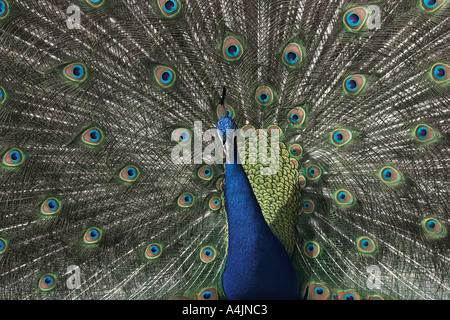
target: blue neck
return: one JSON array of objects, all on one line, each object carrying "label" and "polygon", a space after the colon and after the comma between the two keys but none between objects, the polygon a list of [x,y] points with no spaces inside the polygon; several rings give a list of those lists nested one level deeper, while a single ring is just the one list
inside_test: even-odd
[{"label": "blue neck", "polygon": [[243,167],[234,160],[234,164],[226,163],[225,184],[225,206],[227,214],[229,235],[228,244],[228,256],[223,278],[224,291],[228,299],[252,300],[261,299],[273,300],[278,299],[297,299],[297,277],[288,255],[284,247],[277,237],[273,234],[266,222]]}]

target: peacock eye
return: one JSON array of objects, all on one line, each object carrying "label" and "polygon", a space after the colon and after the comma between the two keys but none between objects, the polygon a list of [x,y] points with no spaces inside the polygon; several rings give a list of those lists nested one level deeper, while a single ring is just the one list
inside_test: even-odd
[{"label": "peacock eye", "polygon": [[321,284],[311,284],[309,287],[309,295],[308,299],[317,300],[326,300],[329,298],[330,294],[329,290],[325,285]]},{"label": "peacock eye", "polygon": [[359,295],[352,291],[347,291],[345,292],[340,292],[337,299],[340,300],[360,300]]},{"label": "peacock eye", "polygon": [[80,63],[74,63],[70,64],[64,68],[64,75],[69,79],[76,82],[82,82],[86,79],[87,75],[87,70],[84,64]]},{"label": "peacock eye", "polygon": [[100,241],[101,239],[102,233],[101,229],[95,227],[91,227],[85,232],[83,240],[85,244],[94,244]]},{"label": "peacock eye", "polygon": [[301,63],[302,59],[302,51],[300,45],[296,43],[289,43],[291,44],[287,45],[283,52],[283,62],[286,66],[291,67],[295,67],[299,65]]},{"label": "peacock eye", "polygon": [[275,125],[270,125],[267,130],[269,135],[272,137],[279,137],[282,133],[282,131],[280,127]]},{"label": "peacock eye", "polygon": [[347,294],[344,296],[344,300],[355,300],[355,296],[352,294]]},{"label": "peacock eye", "polygon": [[311,200],[305,200],[302,205],[302,208],[303,212],[308,213],[312,213],[314,211],[315,207],[315,205],[313,201]]},{"label": "peacock eye", "polygon": [[294,109],[293,109],[289,112],[287,117],[289,122],[292,126],[297,127],[301,126],[304,122],[305,118],[305,111],[303,108],[299,107]]},{"label": "peacock eye", "polygon": [[207,180],[208,181],[212,179],[214,175],[214,172],[210,165],[206,165],[199,168],[198,173],[198,177],[203,180]]},{"label": "peacock eye", "polygon": [[346,27],[353,31],[356,31],[362,28],[367,17],[367,13],[365,8],[359,7],[358,7],[347,11],[344,15],[343,19]]},{"label": "peacock eye", "polygon": [[217,115],[219,119],[222,118],[226,117],[230,117],[230,118],[234,119],[235,115],[234,109],[228,104],[227,103],[226,112],[225,114],[225,109],[223,105],[219,105],[217,109]]},{"label": "peacock eye", "polygon": [[302,156],[303,152],[303,151],[302,147],[298,144],[292,144],[294,145],[290,146],[289,153],[290,151],[290,155],[297,158]]},{"label": "peacock eye", "polygon": [[437,238],[441,238],[445,236],[446,234],[446,230],[444,226],[438,219],[432,218],[427,218],[422,221],[422,225],[426,233],[426,235],[432,237]]},{"label": "peacock eye", "polygon": [[298,181],[300,185],[301,188],[304,188],[306,185],[306,180],[305,176],[301,175],[299,175],[299,177]]},{"label": "peacock eye", "polygon": [[194,203],[194,197],[191,193],[187,193],[187,192],[179,196],[177,201],[179,206],[182,207],[191,207]]},{"label": "peacock eye", "polygon": [[0,87],[0,105],[5,101],[6,97],[6,92],[4,88],[2,87]]},{"label": "peacock eye", "polygon": [[101,130],[99,128],[93,127],[84,131],[84,132],[81,136],[81,141],[89,145],[94,146],[100,144],[103,138],[103,134]]},{"label": "peacock eye", "polygon": [[214,211],[215,211],[219,210],[221,206],[221,202],[219,198],[218,197],[214,197],[210,199],[209,204],[209,208]]},{"label": "peacock eye", "polygon": [[336,129],[338,130],[334,130],[331,135],[331,142],[336,146],[342,146],[348,143],[352,139],[352,135],[350,131],[345,129]]},{"label": "peacock eye", "polygon": [[57,198],[51,197],[52,198],[47,198],[42,204],[40,210],[41,214],[46,215],[53,215],[57,213],[61,210],[61,203]]},{"label": "peacock eye", "polygon": [[372,253],[377,249],[373,240],[367,237],[361,237],[356,240],[358,250],[363,253]]},{"label": "peacock eye", "polygon": [[160,244],[154,243],[150,243],[146,248],[145,253],[145,257],[148,259],[155,259],[161,256],[162,252],[162,247]]},{"label": "peacock eye", "polygon": [[0,238],[0,256],[4,253],[6,252],[7,247],[7,243],[6,239]]},{"label": "peacock eye", "polygon": [[354,202],[353,196],[350,193],[350,192],[344,189],[339,189],[341,190],[336,191],[334,196],[336,201],[339,205],[345,206],[349,206],[353,204]]},{"label": "peacock eye", "polygon": [[217,292],[214,288],[210,288],[202,290],[200,294],[199,295],[199,300],[216,300],[218,299]]},{"label": "peacock eye", "polygon": [[133,166],[134,165],[130,165],[125,167],[120,171],[119,177],[122,181],[127,182],[132,182],[136,181],[140,174],[140,172],[137,167]]},{"label": "peacock eye", "polygon": [[3,156],[2,160],[2,164],[6,166],[13,167],[18,166],[23,163],[24,159],[24,155],[22,151],[20,149],[14,148],[5,153]]},{"label": "peacock eye", "polygon": [[271,88],[266,86],[260,86],[256,91],[255,97],[258,104],[265,106],[266,106],[270,105],[273,101],[273,92]]},{"label": "peacock eye", "polygon": [[51,274],[45,274],[40,278],[39,285],[39,289],[43,291],[48,291],[54,288],[56,284],[56,279],[55,275]]},{"label": "peacock eye", "polygon": [[432,12],[440,8],[442,5],[444,1],[445,0],[421,0],[421,4],[422,8],[423,9],[429,12]]},{"label": "peacock eye", "polygon": [[154,75],[157,82],[161,87],[166,88],[171,87],[175,82],[176,77],[175,72],[174,70],[168,67],[163,66],[159,66],[154,69]]},{"label": "peacock eye", "polygon": [[168,18],[172,18],[178,14],[181,8],[181,2],[178,0],[158,0],[158,4],[163,15]]},{"label": "peacock eye", "polygon": [[345,78],[343,83],[345,92],[350,95],[356,95],[360,93],[365,88],[366,84],[366,80],[365,76],[361,75],[353,75],[346,78]]},{"label": "peacock eye", "polygon": [[9,11],[9,6],[8,2],[4,0],[0,0],[0,19],[2,19],[6,17],[8,15]]},{"label": "peacock eye", "polygon": [[94,7],[98,7],[102,5],[104,2],[104,0],[86,0],[90,5]]},{"label": "peacock eye", "polygon": [[396,183],[400,181],[401,177],[400,173],[394,168],[389,166],[388,166],[381,169],[379,175],[382,181],[388,184],[392,184]]},{"label": "peacock eye", "polygon": [[178,128],[173,131],[171,137],[172,141],[175,141],[180,144],[184,146],[188,145],[191,141],[191,137],[192,137],[191,131],[185,128]]},{"label": "peacock eye", "polygon": [[433,66],[431,69],[431,75],[434,81],[441,83],[446,81],[449,80],[450,76],[450,67],[444,64],[439,63],[434,65]]},{"label": "peacock eye", "polygon": [[243,53],[243,49],[242,46],[240,42],[236,37],[232,36],[227,36],[229,37],[226,37],[223,43],[223,54],[225,58],[229,61],[236,61],[240,59]]},{"label": "peacock eye", "polygon": [[307,256],[311,258],[315,258],[319,255],[320,251],[320,247],[319,244],[313,241],[309,241],[311,242],[307,242],[304,247],[304,251]]},{"label": "peacock eye", "polygon": [[307,168],[306,173],[309,180],[316,180],[320,179],[322,175],[322,171],[320,167],[316,165],[311,165]]},{"label": "peacock eye", "polygon": [[437,136],[435,130],[433,130],[430,126],[423,124],[416,126],[414,130],[414,135],[417,140],[421,142],[430,142],[434,140]]},{"label": "peacock eye", "polygon": [[202,262],[207,263],[211,262],[215,259],[216,255],[216,251],[213,247],[209,246],[205,247],[200,250],[200,260],[201,258]]}]

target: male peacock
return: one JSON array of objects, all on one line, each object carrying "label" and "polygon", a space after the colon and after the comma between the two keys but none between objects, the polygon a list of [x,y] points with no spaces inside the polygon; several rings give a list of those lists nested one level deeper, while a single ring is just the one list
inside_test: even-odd
[{"label": "male peacock", "polygon": [[[182,0],[0,0],[0,298],[12,299],[303,299],[449,299],[449,156],[450,1],[446,0],[360,1],[216,0],[204,1]],[[209,145],[220,138],[224,144],[224,156],[219,148],[205,157]],[[219,128],[219,135],[208,140],[205,129]],[[278,161],[266,163],[254,153],[277,157]],[[236,140],[225,129],[242,128]]]}]

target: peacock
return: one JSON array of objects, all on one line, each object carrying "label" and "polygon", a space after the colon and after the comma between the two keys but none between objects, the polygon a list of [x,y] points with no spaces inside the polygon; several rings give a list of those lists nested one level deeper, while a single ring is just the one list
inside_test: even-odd
[{"label": "peacock", "polygon": [[448,0],[292,0],[0,0],[0,299],[229,300],[325,300],[450,299],[450,191],[449,96],[450,62],[450,5]]}]

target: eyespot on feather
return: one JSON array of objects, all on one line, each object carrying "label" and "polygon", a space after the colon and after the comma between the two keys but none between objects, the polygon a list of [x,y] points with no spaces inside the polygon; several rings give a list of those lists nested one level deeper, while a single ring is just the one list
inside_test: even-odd
[{"label": "eyespot on feather", "polygon": [[256,135],[256,131],[254,126],[250,125],[244,125],[241,130],[241,135],[245,136],[246,137],[251,137]]},{"label": "eyespot on feather", "polygon": [[172,18],[174,17],[180,12],[181,8],[181,1],[179,0],[157,0],[158,5],[163,15],[167,18]]},{"label": "eyespot on feather", "polygon": [[313,258],[317,258],[320,252],[320,247],[318,243],[313,241],[308,241],[304,246],[304,252],[308,257]]},{"label": "eyespot on feather", "polygon": [[278,126],[274,125],[270,125],[269,127],[268,125],[267,131],[268,135],[270,135],[272,137],[277,137],[281,136],[282,132],[281,128]]},{"label": "eyespot on feather", "polygon": [[148,245],[145,250],[145,257],[150,260],[155,259],[161,256],[163,250],[161,245],[157,243],[152,243]]},{"label": "eyespot on feather", "polygon": [[345,145],[350,142],[352,138],[352,134],[351,131],[344,129],[337,129],[332,132],[330,137],[332,144],[338,147]]},{"label": "eyespot on feather", "polygon": [[313,212],[314,212],[315,206],[314,202],[311,200],[306,200],[302,202],[302,211],[305,213],[309,214]]},{"label": "eyespot on feather", "polygon": [[255,99],[258,104],[264,106],[269,106],[273,101],[273,92],[271,88],[267,86],[261,86],[257,88],[255,95]]},{"label": "eyespot on feather", "polygon": [[214,176],[214,172],[211,166],[209,165],[205,165],[198,169],[198,177],[203,180],[210,181]]},{"label": "eyespot on feather", "polygon": [[135,182],[138,178],[140,174],[140,172],[138,168],[132,165],[129,165],[125,167],[120,171],[119,176],[120,179],[125,182]]},{"label": "eyespot on feather", "polygon": [[379,172],[379,176],[381,180],[385,183],[389,185],[392,185],[400,182],[401,178],[401,175],[398,170],[390,166],[384,166]]},{"label": "eyespot on feather", "polygon": [[54,197],[49,197],[51,198],[47,198],[41,205],[40,210],[40,214],[48,216],[56,214],[60,211],[62,207],[61,202],[60,200]]},{"label": "eyespot on feather", "polygon": [[7,95],[7,94],[4,88],[2,87],[0,87],[0,105],[3,104],[6,99]]},{"label": "eyespot on feather", "polygon": [[8,241],[6,239],[2,238],[0,238],[0,257],[6,252],[8,245]]},{"label": "eyespot on feather", "polygon": [[321,178],[322,174],[322,170],[319,166],[315,165],[311,165],[307,167],[306,171],[306,175],[309,180],[315,181]]},{"label": "eyespot on feather", "polygon": [[217,292],[216,289],[212,288],[208,288],[201,291],[198,297],[198,300],[217,300],[218,298]]},{"label": "eyespot on feather", "polygon": [[223,105],[219,105],[217,109],[217,115],[219,119],[222,118],[227,117],[227,116],[233,119],[235,118],[235,113],[233,107],[228,104],[226,106],[226,115],[225,113],[225,109]]},{"label": "eyespot on feather", "polygon": [[303,152],[303,148],[298,144],[294,144],[290,146],[289,151],[290,155],[296,158],[298,158],[302,156]]},{"label": "eyespot on feather", "polygon": [[290,124],[295,127],[299,127],[304,123],[305,119],[305,114],[306,114],[304,109],[300,107],[298,107],[293,109],[289,112],[287,117]]},{"label": "eyespot on feather", "polygon": [[179,196],[177,202],[180,207],[188,208],[193,206],[195,199],[195,198],[192,193],[186,192]]},{"label": "eyespot on feather", "polygon": [[360,237],[356,240],[358,252],[370,254],[375,252],[376,250],[376,245],[374,241],[371,238],[367,237]]},{"label": "eyespot on feather", "polygon": [[353,204],[354,203],[354,199],[351,193],[348,191],[344,189],[339,189],[341,190],[336,191],[334,195],[335,200],[339,205],[344,206],[349,206]]},{"label": "eyespot on feather", "polygon": [[308,291],[309,292],[308,297],[309,299],[314,300],[327,300],[330,296],[330,292],[328,288],[323,284],[318,283],[316,284],[310,284]]},{"label": "eyespot on feather", "polygon": [[430,71],[431,77],[434,81],[440,83],[447,82],[450,78],[450,68],[448,65],[441,63],[437,63],[432,66],[432,67]]},{"label": "eyespot on feather", "polygon": [[0,0],[0,20],[3,19],[8,16],[9,12],[9,3],[5,0]]},{"label": "eyespot on feather", "polygon": [[209,204],[209,208],[214,211],[216,211],[220,209],[221,207],[221,201],[219,197],[214,197],[210,199]]},{"label": "eyespot on feather", "polygon": [[102,5],[106,0],[86,0],[87,3],[94,7],[98,7]]},{"label": "eyespot on feather", "polygon": [[164,66],[159,66],[155,67],[154,72],[155,79],[160,86],[164,88],[168,88],[172,86],[175,82],[176,78],[176,75],[174,70],[168,67]]},{"label": "eyespot on feather", "polygon": [[42,291],[49,291],[53,289],[55,287],[56,283],[56,276],[50,273],[47,273],[42,276],[39,281],[39,289]]},{"label": "eyespot on feather", "polygon": [[2,160],[2,164],[8,167],[14,167],[18,166],[22,164],[25,158],[24,154],[21,150],[17,148],[14,148],[9,150],[3,155]]},{"label": "eyespot on feather", "polygon": [[338,300],[360,300],[360,298],[358,294],[356,292],[349,290],[350,291],[346,291],[340,292],[338,294]]},{"label": "eyespot on feather", "polygon": [[414,132],[414,136],[419,142],[426,143],[434,141],[437,137],[437,135],[434,129],[429,126],[425,124],[420,124],[415,127]]},{"label": "eyespot on feather", "polygon": [[100,144],[102,142],[103,138],[103,133],[99,128],[95,127],[92,127],[86,130],[85,130],[81,136],[81,141],[86,144],[91,146],[95,146]]},{"label": "eyespot on feather", "polygon": [[343,86],[344,90],[347,94],[352,95],[352,96],[357,95],[362,92],[362,91],[366,86],[366,77],[362,75],[353,75],[346,77],[343,82]]},{"label": "eyespot on feather", "polygon": [[102,236],[102,230],[96,227],[90,227],[85,233],[83,238],[83,242],[86,244],[93,244],[97,243],[101,240]]},{"label": "eyespot on feather", "polygon": [[87,77],[87,70],[86,66],[82,63],[71,63],[65,67],[63,73],[65,77],[72,81],[77,82],[83,82]]},{"label": "eyespot on feather", "polygon": [[207,263],[213,262],[216,256],[216,251],[213,247],[209,246],[205,246],[207,247],[203,247],[200,251],[200,258],[202,262]]},{"label": "eyespot on feather", "polygon": [[235,61],[239,60],[242,56],[244,51],[242,45],[238,39],[236,37],[232,36],[227,36],[223,42],[223,45],[222,50],[224,58],[229,61]]},{"label": "eyespot on feather", "polygon": [[296,43],[289,43],[283,51],[282,56],[282,60],[285,65],[292,68],[292,67],[296,67],[300,65],[302,61],[303,57],[302,50],[300,45]]},{"label": "eyespot on feather", "polygon": [[421,5],[421,8],[426,11],[429,12],[433,12],[437,10],[443,6],[444,0],[419,0]]},{"label": "eyespot on feather", "polygon": [[380,296],[371,296],[367,299],[370,300],[385,300]]},{"label": "eyespot on feather", "polygon": [[306,187],[306,180],[305,176],[301,175],[299,175],[299,181],[298,179],[301,188],[302,188]]},{"label": "eyespot on feather", "polygon": [[175,141],[180,144],[185,146],[189,144],[190,143],[192,138],[192,134],[190,130],[185,128],[178,128],[173,131],[171,137],[172,141]]},{"label": "eyespot on feather", "polygon": [[422,226],[425,232],[425,235],[432,238],[444,238],[446,235],[446,229],[445,227],[438,219],[434,218],[427,218],[423,220],[422,221]]},{"label": "eyespot on feather", "polygon": [[361,29],[364,25],[367,19],[367,12],[366,8],[362,7],[357,7],[349,10],[344,14],[343,19],[344,24],[347,28],[348,30],[353,31],[357,31]]}]

